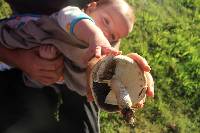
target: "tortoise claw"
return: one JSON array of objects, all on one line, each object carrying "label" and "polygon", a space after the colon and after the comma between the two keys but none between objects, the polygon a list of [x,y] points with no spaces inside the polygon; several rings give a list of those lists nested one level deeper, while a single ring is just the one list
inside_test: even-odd
[{"label": "tortoise claw", "polygon": [[135,121],[135,110],[130,108],[123,108],[121,111],[122,114],[125,121],[129,124],[134,125]]}]

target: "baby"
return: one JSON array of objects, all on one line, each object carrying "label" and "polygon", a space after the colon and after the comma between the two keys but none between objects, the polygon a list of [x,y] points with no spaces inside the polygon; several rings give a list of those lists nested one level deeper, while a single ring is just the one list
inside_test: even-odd
[{"label": "baby", "polygon": [[[105,54],[110,53],[116,55],[120,53],[111,47],[109,42],[116,42],[121,38],[127,36],[132,29],[134,21],[133,11],[130,7],[125,1],[121,0],[99,0],[101,1],[89,3],[82,11],[79,8],[70,6],[66,7],[57,13],[53,14],[52,16],[58,23],[60,27],[68,33],[72,34],[80,40],[85,41],[83,42],[88,43],[90,48],[93,49],[96,47],[96,52],[95,54],[98,58],[101,54],[101,50]],[[58,53],[55,47],[47,45],[49,46],[40,46],[39,53],[40,56],[46,59],[54,59]]]},{"label": "baby", "polygon": [[[51,15],[50,18],[54,20],[66,33],[75,38],[86,44],[87,44],[88,51],[81,57],[82,55],[77,52],[73,51],[74,49],[63,48],[62,45],[56,44],[56,48],[52,45],[43,45],[37,44],[38,38],[34,40],[29,40],[25,42],[29,43],[27,45],[19,46],[18,43],[8,43],[12,41],[6,41],[8,34],[5,34],[5,38],[0,39],[1,44],[9,48],[25,48],[29,45],[40,46],[39,51],[39,55],[43,58],[47,59],[51,59],[56,58],[58,53],[57,48],[65,57],[69,56],[70,61],[67,60],[65,67],[67,74],[67,76],[64,75],[65,81],[69,88],[86,88],[85,75],[84,73],[79,76],[75,73],[81,73],[85,69],[77,69],[72,72],[68,69],[72,69],[78,61],[76,58],[70,59],[74,56],[81,56],[79,57],[81,61],[86,62],[94,56],[99,57],[103,54],[108,54],[117,55],[121,53],[117,50],[112,48],[109,42],[115,42],[122,38],[127,36],[132,29],[134,21],[134,17],[132,8],[128,4],[125,0],[100,0],[98,1],[89,3],[84,9],[80,10],[79,8],[70,6],[64,8],[58,12]],[[26,25],[30,20],[35,21],[40,20],[40,16],[23,16],[18,18],[10,19],[6,22],[9,27],[16,29],[24,28],[23,32],[14,31],[16,32],[12,32],[18,35],[12,36],[16,41],[23,41],[27,39],[16,39],[14,38],[20,36],[30,39],[34,38],[36,34],[32,33],[32,29],[28,27],[26,31]],[[80,51],[86,47],[86,45],[82,46],[78,46]],[[28,30],[30,30],[28,34],[34,37],[26,37]],[[0,33],[2,38],[3,36],[4,31]],[[74,79],[83,80],[78,82]],[[75,74],[75,78],[71,78],[70,76],[74,76]],[[73,55],[70,55],[70,51]],[[73,65],[68,65],[70,63]]]},{"label": "baby", "polygon": [[[98,58],[101,54],[101,50],[105,54],[109,53],[114,54],[119,54],[119,52],[113,48],[111,46],[109,42],[116,42],[121,38],[127,36],[132,29],[134,21],[134,17],[133,12],[130,6],[123,0],[101,0],[97,2],[92,2],[87,5],[82,11],[79,8],[70,6],[66,7],[57,13],[53,14],[52,16],[58,23],[61,28],[65,31],[74,35],[78,39],[88,44],[90,49],[97,49],[95,54]],[[41,46],[39,52],[41,57],[49,59],[55,58],[57,52],[55,48],[50,46]]]}]

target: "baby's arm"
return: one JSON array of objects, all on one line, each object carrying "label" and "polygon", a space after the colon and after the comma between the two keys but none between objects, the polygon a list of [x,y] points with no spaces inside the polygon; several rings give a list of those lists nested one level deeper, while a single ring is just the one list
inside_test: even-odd
[{"label": "baby's arm", "polygon": [[60,26],[67,32],[74,35],[78,39],[88,44],[89,44],[89,52],[88,54],[96,55],[97,57],[100,56],[101,56],[101,52],[102,50],[102,54],[108,54],[110,53],[115,54],[119,54],[118,50],[112,48],[109,42],[101,30],[101,29],[98,28],[90,17],[86,14],[82,12],[79,8],[75,7],[66,7],[57,13],[53,15],[57,21]]},{"label": "baby's arm", "polygon": [[117,49],[112,48],[109,42],[105,36],[104,35],[100,28],[95,25],[91,20],[87,19],[83,19],[78,22],[77,23],[74,27],[74,33],[77,38],[89,44],[89,48],[90,48],[92,52],[94,50],[97,57],[101,56],[101,52],[102,50],[102,54],[107,54],[111,53],[116,55],[120,53],[116,50]]}]

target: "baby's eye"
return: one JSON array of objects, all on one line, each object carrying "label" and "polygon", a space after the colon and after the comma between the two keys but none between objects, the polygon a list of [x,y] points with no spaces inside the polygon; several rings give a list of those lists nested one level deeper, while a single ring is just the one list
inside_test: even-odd
[{"label": "baby's eye", "polygon": [[104,19],[104,23],[107,25],[109,25],[109,20],[105,18]]}]

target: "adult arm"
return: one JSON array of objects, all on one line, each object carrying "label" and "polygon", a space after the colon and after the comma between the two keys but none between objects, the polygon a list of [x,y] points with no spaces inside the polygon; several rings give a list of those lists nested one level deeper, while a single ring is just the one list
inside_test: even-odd
[{"label": "adult arm", "polygon": [[38,56],[38,48],[36,48],[29,50],[18,49],[12,50],[6,48],[2,46],[0,46],[0,61],[4,62],[9,65],[16,67],[27,73],[31,78],[40,82],[43,84],[48,85],[56,82],[60,77],[63,73],[63,66],[64,68],[63,62],[63,58],[61,57],[59,57],[54,60],[47,60],[43,59]]}]

